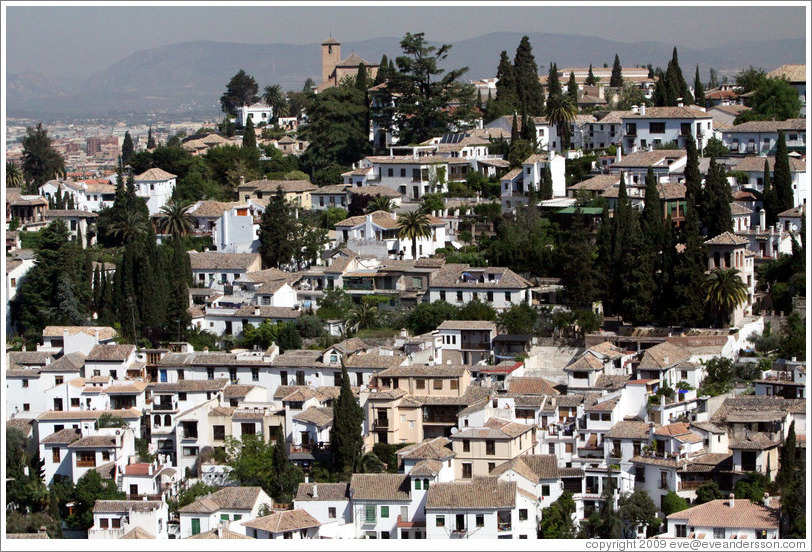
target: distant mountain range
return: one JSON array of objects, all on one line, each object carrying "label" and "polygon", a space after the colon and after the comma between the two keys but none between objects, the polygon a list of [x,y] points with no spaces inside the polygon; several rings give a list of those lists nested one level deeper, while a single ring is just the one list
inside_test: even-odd
[{"label": "distant mountain range", "polygon": [[[241,68],[254,76],[261,88],[270,84],[279,84],[284,90],[299,90],[308,76],[319,82],[321,73],[320,44],[299,45],[226,43],[202,40],[138,51],[82,82],[57,81],[34,71],[7,75],[7,112],[9,117],[53,118],[74,117],[98,117],[155,113],[216,115],[221,95],[229,79]],[[623,66],[651,65],[665,67],[671,58],[673,45],[656,42],[626,43],[586,36],[540,33],[529,35],[540,73],[546,73],[550,62],[555,61],[559,68],[611,65],[616,52]],[[752,65],[769,71],[784,63],[805,63],[805,39],[742,40],[706,49],[678,47],[680,64],[686,79],[692,83],[696,64],[705,80],[711,67],[724,75]],[[448,68],[469,67],[468,80],[494,76],[501,51],[506,50],[512,59],[523,33],[498,32],[454,43],[444,66]],[[377,64],[384,53],[390,58],[400,55],[399,38],[390,37],[342,44],[342,58],[353,52]]]}]

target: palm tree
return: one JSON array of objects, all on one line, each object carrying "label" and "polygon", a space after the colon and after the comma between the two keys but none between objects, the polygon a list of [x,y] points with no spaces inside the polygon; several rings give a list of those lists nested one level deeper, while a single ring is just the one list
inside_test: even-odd
[{"label": "palm tree", "polygon": [[412,247],[413,259],[417,260],[417,240],[420,238],[426,238],[431,236],[431,228],[429,216],[419,211],[410,211],[399,216],[397,221],[399,226],[398,235],[400,239],[410,239],[412,242]]},{"label": "palm tree", "polygon": [[282,93],[280,85],[270,85],[265,87],[263,96],[262,97],[265,102],[274,108],[274,116],[277,117],[287,115],[287,109],[286,100],[284,94]]},{"label": "palm tree", "polygon": [[132,209],[125,212],[124,217],[110,224],[108,231],[112,236],[121,238],[123,243],[128,243],[147,232],[147,221],[142,212]]},{"label": "palm tree", "polygon": [[569,145],[570,125],[574,120],[577,108],[572,102],[571,97],[561,94],[557,94],[548,96],[545,107],[545,114],[549,121],[556,126],[557,132],[561,139],[562,150]]},{"label": "palm tree", "polygon": [[19,166],[16,162],[12,161],[6,161],[6,182],[8,187],[20,187],[23,181],[23,177],[22,172]]},{"label": "palm tree", "polygon": [[722,268],[713,270],[708,276],[705,283],[706,301],[711,310],[716,313],[723,324],[728,324],[731,313],[739,306],[747,302],[748,296],[748,288],[739,276],[739,270],[734,268],[726,269]]},{"label": "palm tree", "polygon": [[377,195],[367,204],[366,211],[368,213],[372,213],[378,211],[392,212],[393,206],[391,199],[387,197],[379,195]]},{"label": "palm tree", "polygon": [[363,301],[352,308],[347,318],[347,329],[352,332],[356,332],[361,329],[369,328],[375,326],[378,319],[378,306],[372,303]]},{"label": "palm tree", "polygon": [[189,212],[191,204],[170,200],[161,208],[157,220],[156,226],[158,231],[164,234],[168,234],[174,238],[185,236],[193,232],[195,224],[195,219]]}]

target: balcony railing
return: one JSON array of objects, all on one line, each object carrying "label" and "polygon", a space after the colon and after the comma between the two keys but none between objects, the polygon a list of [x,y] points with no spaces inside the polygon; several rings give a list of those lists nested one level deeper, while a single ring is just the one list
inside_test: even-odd
[{"label": "balcony railing", "polygon": [[76,462],[76,466],[79,467],[96,467],[96,463],[95,459],[93,460],[77,460]]},{"label": "balcony railing", "polygon": [[172,403],[153,403],[152,409],[155,410],[167,411],[176,409],[176,405]]},{"label": "balcony railing", "polygon": [[498,531],[500,532],[511,531],[512,527],[511,522],[509,521],[499,521],[497,525]]},{"label": "balcony railing", "polygon": [[452,539],[456,539],[465,538],[467,535],[467,530],[465,529],[455,529],[457,530],[452,530],[450,536]]},{"label": "balcony railing", "polygon": [[88,538],[107,539],[117,539],[121,538],[124,534],[124,528],[92,528],[88,530]]},{"label": "balcony railing", "polygon": [[387,419],[377,419],[373,421],[373,428],[376,429],[388,429],[389,425],[389,420]]},{"label": "balcony railing", "polygon": [[706,481],[680,481],[678,487],[678,491],[682,491],[695,490],[700,486],[706,483]]},{"label": "balcony railing", "polygon": [[458,419],[457,419],[456,415],[423,415],[423,423],[444,423],[442,424],[451,423],[457,423]]}]

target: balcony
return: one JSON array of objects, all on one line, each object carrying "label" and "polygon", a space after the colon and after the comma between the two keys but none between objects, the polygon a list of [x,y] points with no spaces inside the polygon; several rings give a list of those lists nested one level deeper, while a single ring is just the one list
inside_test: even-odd
[{"label": "balcony", "polygon": [[510,531],[512,530],[512,526],[510,521],[499,521],[497,525],[497,528],[498,532],[503,532]]},{"label": "balcony", "polygon": [[385,419],[377,419],[373,421],[373,429],[388,429],[389,427],[389,420],[384,418]]},{"label": "balcony", "polygon": [[92,468],[96,467],[96,463],[95,459],[91,460],[78,460],[77,458],[76,465],[77,467],[88,468]]},{"label": "balcony", "polygon": [[467,536],[467,530],[465,529],[457,529],[451,531],[450,536],[451,539],[459,539],[466,538]]},{"label": "balcony", "polygon": [[423,424],[456,424],[458,420],[456,415],[434,414],[424,414],[423,419]]},{"label": "balcony", "polygon": [[153,403],[152,408],[155,411],[169,411],[176,410],[177,406],[173,403],[168,403],[164,402],[156,403]]},{"label": "balcony", "polygon": [[124,534],[124,528],[92,528],[88,530],[88,539],[120,539]]},{"label": "balcony", "polygon": [[700,486],[708,482],[706,481],[680,481],[678,487],[677,491],[689,491],[696,490]]}]

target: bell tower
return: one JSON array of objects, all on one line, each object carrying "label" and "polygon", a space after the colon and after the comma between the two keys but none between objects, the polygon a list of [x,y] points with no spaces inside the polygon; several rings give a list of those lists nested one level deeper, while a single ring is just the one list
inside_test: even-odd
[{"label": "bell tower", "polygon": [[331,36],[322,43],[322,83],[329,79],[340,59],[340,43]]}]

